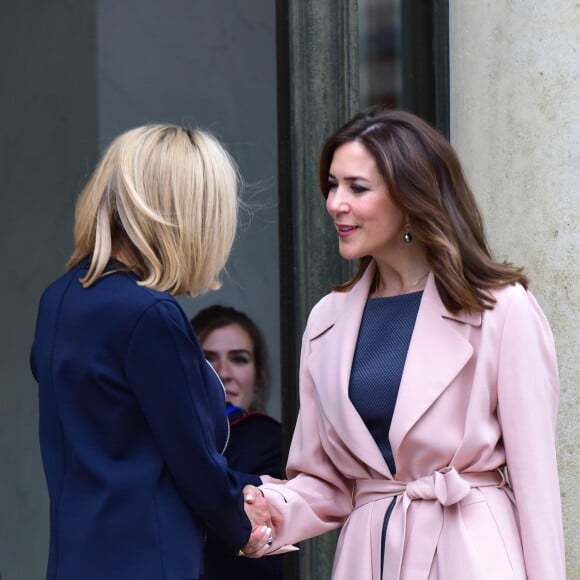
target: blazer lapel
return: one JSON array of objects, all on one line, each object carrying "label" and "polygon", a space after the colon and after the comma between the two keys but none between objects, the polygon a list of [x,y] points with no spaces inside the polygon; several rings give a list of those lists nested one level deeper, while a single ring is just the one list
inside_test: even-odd
[{"label": "blazer lapel", "polygon": [[473,347],[460,331],[462,323],[479,326],[481,322],[481,313],[470,314],[463,312],[456,314],[450,313],[445,307],[438,294],[433,274],[430,274],[423,294],[407,356],[390,431],[390,439],[397,465],[397,453],[405,436],[448,386],[466,364],[473,354]]},{"label": "blazer lapel", "polygon": [[348,391],[352,364],[357,342],[360,325],[374,274],[375,268],[372,264],[365,272],[360,281],[347,293],[330,295],[329,299],[334,301],[333,308],[329,308],[327,314],[314,322],[308,336],[312,343],[312,349],[307,361],[322,406],[329,417],[336,432],[354,456],[358,458],[376,471],[386,477],[392,477],[381,453],[364,422],[350,400]]}]

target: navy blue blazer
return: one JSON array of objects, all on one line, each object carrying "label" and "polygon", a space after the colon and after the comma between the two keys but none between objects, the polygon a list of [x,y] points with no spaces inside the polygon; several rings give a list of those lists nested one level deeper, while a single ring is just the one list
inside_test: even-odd
[{"label": "navy blue blazer", "polygon": [[87,271],[88,259],[54,282],[42,295],[31,356],[31,369],[39,385],[39,427],[41,451],[50,500],[50,543],[47,580],[192,580],[203,575],[203,541],[208,528],[233,550],[246,544],[252,527],[243,510],[242,488],[247,483],[260,484],[259,478],[230,470],[221,453],[228,442],[229,428],[225,410],[223,386],[205,358],[184,312],[172,295],[138,286],[134,275],[120,270],[120,263],[111,263],[107,274],[87,290],[78,281]]}]

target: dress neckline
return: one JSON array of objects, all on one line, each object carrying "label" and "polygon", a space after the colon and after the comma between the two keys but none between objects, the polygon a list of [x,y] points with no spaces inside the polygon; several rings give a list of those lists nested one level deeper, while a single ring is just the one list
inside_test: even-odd
[{"label": "dress neckline", "polygon": [[375,302],[382,301],[394,301],[398,299],[403,299],[411,297],[416,297],[417,295],[421,295],[424,291],[423,289],[412,292],[405,293],[403,294],[399,294],[391,296],[377,297],[370,297],[366,300]]}]

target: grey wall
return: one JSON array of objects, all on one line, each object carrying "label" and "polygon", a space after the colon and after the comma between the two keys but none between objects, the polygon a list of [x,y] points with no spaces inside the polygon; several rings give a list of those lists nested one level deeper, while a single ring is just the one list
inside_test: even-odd
[{"label": "grey wall", "polygon": [[96,113],[94,3],[87,1],[80,3],[48,2],[44,0],[23,0],[7,8],[3,2],[0,24],[0,56],[1,62],[0,109],[2,116],[0,135],[0,251],[1,267],[0,302],[2,331],[0,337],[0,569],[3,580],[35,580],[43,577],[47,546],[48,520],[47,500],[37,444],[36,389],[28,370],[28,355],[38,295],[49,280],[62,271],[69,249],[72,207],[77,190],[96,152]]},{"label": "grey wall", "polygon": [[[278,370],[278,299],[277,242],[275,32],[274,3],[268,0],[108,0],[22,0],[10,3],[2,0],[0,23],[0,110],[3,118],[0,133],[0,322],[0,573],[2,580],[35,580],[43,577],[48,545],[48,506],[37,441],[37,390],[28,369],[28,356],[38,298],[43,288],[62,272],[71,249],[74,201],[100,152],[117,133],[144,122],[181,122],[209,129],[224,141],[238,162],[247,186],[244,196],[255,206],[253,218],[240,233],[223,290],[201,299],[181,301],[190,315],[205,304],[222,301],[247,311],[262,326],[271,350],[273,369]],[[271,412],[279,416],[279,378],[276,372]]]},{"label": "grey wall", "polygon": [[270,0],[224,0],[214,1],[158,0],[101,0],[98,4],[98,128],[100,146],[106,145],[116,134],[130,127],[147,122],[169,121],[208,129],[224,142],[239,164],[245,184],[243,195],[250,211],[242,213],[242,223],[221,290],[196,299],[181,299],[182,305],[191,316],[207,304],[221,302],[243,310],[254,318],[264,333],[269,348],[273,375],[272,394],[269,409],[274,416],[280,417],[279,376],[279,310],[277,222],[277,167],[275,39],[275,3]]}]

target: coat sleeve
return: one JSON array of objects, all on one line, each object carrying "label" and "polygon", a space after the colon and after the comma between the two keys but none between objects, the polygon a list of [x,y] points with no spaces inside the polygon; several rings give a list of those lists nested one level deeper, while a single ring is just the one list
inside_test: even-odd
[{"label": "coat sleeve", "polygon": [[235,549],[246,545],[252,526],[244,512],[242,495],[244,476],[228,468],[226,460],[217,449],[212,418],[215,410],[205,379],[201,372],[200,355],[185,326],[182,313],[176,304],[168,300],[157,302],[143,313],[133,330],[127,351],[125,367],[128,381],[143,411],[164,459],[180,493],[195,515],[210,528],[229,546]]},{"label": "coat sleeve", "polygon": [[501,425],[509,477],[513,488],[519,521],[527,578],[531,580],[565,580],[563,533],[559,484],[556,455],[555,436],[559,390],[559,382],[553,337],[546,318],[532,295],[519,286],[515,291],[506,315],[499,351],[498,384],[498,414]]},{"label": "coat sleeve", "polygon": [[345,478],[325,451],[322,442],[321,424],[318,418],[321,411],[316,394],[316,386],[308,369],[306,361],[309,350],[308,325],[303,337],[300,367],[300,408],[290,449],[287,469],[288,483],[281,485],[268,484],[261,487],[267,497],[282,514],[283,522],[281,528],[276,530],[276,538],[272,547],[274,551],[285,544],[291,544],[310,538],[339,527],[352,510],[352,482]]}]

